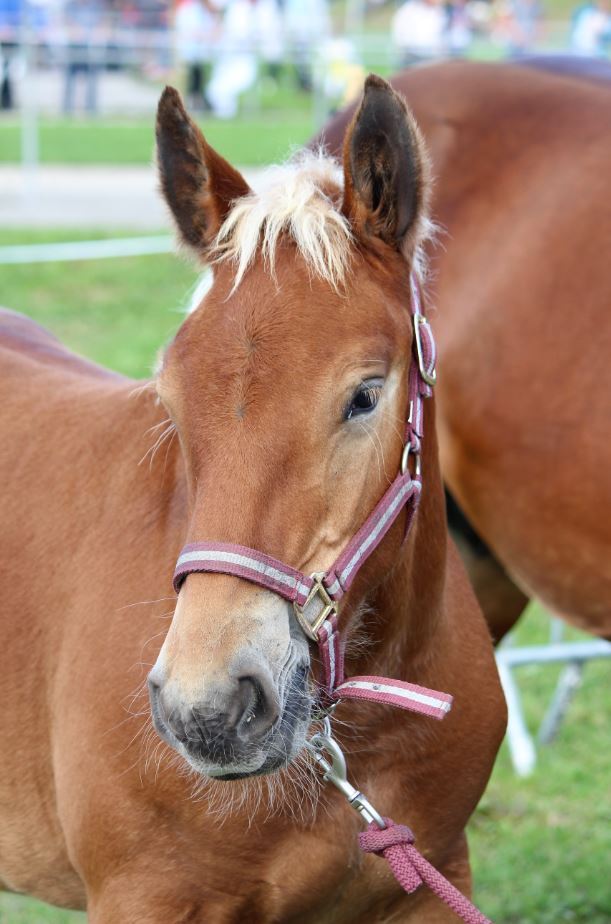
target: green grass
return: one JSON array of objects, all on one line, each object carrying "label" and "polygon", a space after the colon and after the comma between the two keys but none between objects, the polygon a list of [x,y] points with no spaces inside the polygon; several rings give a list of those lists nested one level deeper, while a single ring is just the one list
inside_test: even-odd
[{"label": "green grass", "polygon": [[[146,165],[152,161],[154,138],[154,114],[148,119],[124,121],[90,120],[77,121],[43,118],[40,123],[40,163],[47,164],[118,165]],[[283,160],[293,148],[302,144],[314,133],[313,117],[307,113],[286,113],[281,115],[265,114],[261,117],[246,117],[230,122],[209,119],[200,121],[208,141],[232,162],[245,166],[255,166]],[[20,159],[20,125],[14,118],[2,118],[0,122],[0,163],[18,163]]]},{"label": "green grass", "polygon": [[85,914],[57,909],[33,900],[14,895],[4,895],[0,892],[0,924],[85,924],[86,920]]},{"label": "green grass", "polygon": [[[181,312],[198,277],[196,268],[173,254],[105,260],[95,260],[72,263],[46,263],[31,265],[2,266],[0,270],[0,304],[27,314],[50,328],[76,351],[133,376],[148,375],[158,348],[167,341],[181,322]],[[16,243],[110,238],[116,236],[109,232],[0,232],[0,246]]]},{"label": "green grass", "polygon": [[[539,750],[536,771],[529,779],[516,778],[504,743],[491,782],[471,824],[470,839],[477,900],[496,924],[559,924],[566,921],[582,924],[607,924],[611,919],[611,880],[607,864],[611,853],[611,791],[609,787],[608,731],[611,719],[611,687],[609,683],[609,660],[587,664],[582,685],[554,744]],[[560,668],[528,666],[517,671],[529,728],[536,730],[550,700]],[[547,618],[533,606],[517,631],[520,644],[544,643],[547,639]],[[582,637],[575,630],[567,630],[566,638]]]},{"label": "green grass", "polygon": [[[608,662],[596,662],[587,666],[584,681],[554,745],[539,751],[539,762],[533,777],[521,781],[514,774],[504,745],[490,784],[469,829],[477,901],[496,924],[607,924],[611,918],[611,890],[607,864],[611,849],[611,808],[608,779],[608,730],[611,717],[611,693]],[[178,309],[196,276],[192,269],[174,257],[153,257],[2,268],[0,275],[0,301],[33,317],[49,327],[76,350],[133,376],[147,374],[157,349],[180,323]],[[0,898],[0,924],[77,924],[83,917],[51,909],[26,899],[6,895]],[[542,716],[553,690],[559,669],[552,667],[526,667],[518,670],[527,715],[534,729]],[[518,630],[522,645],[546,640],[546,620],[534,607]],[[101,236],[94,233],[2,233],[0,245],[27,241],[64,240]]]},{"label": "green grass", "polygon": [[[203,116],[198,120],[209,142],[232,162],[247,166],[258,166],[283,160],[291,150],[305,142],[314,132],[312,97],[293,88],[290,73],[286,71],[277,83],[264,76],[256,89],[244,97],[240,117],[226,121]],[[40,163],[47,164],[118,165],[141,165],[150,163],[153,156],[155,113],[151,111],[150,117],[117,119],[97,118],[80,118],[76,119],[41,117],[39,124],[39,143]],[[21,160],[19,119],[11,115],[0,118],[0,163],[17,163]]]}]

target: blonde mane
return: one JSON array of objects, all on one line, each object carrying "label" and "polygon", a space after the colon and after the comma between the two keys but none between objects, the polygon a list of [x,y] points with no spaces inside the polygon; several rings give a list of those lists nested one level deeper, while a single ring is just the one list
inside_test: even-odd
[{"label": "blonde mane", "polygon": [[[258,190],[236,200],[218,233],[212,248],[214,262],[231,261],[235,266],[234,289],[238,287],[260,246],[267,267],[273,275],[278,243],[283,235],[291,238],[310,271],[337,290],[344,284],[349,266],[354,239],[349,220],[341,211],[343,187],[343,172],[341,166],[323,150],[301,152],[285,164],[272,166],[265,171]],[[423,244],[433,235],[434,228],[425,211],[418,219],[410,238],[413,249],[411,257],[414,268],[421,278],[424,274]]]},{"label": "blonde mane", "polygon": [[349,221],[340,211],[343,176],[338,164],[320,150],[316,152],[303,152],[285,164],[270,167],[264,172],[259,190],[236,201],[219,231],[213,249],[217,260],[230,260],[237,266],[234,287],[238,286],[260,247],[267,266],[273,272],[278,241],[285,234],[292,239],[305,262],[312,272],[336,288],[345,281],[353,238]]}]

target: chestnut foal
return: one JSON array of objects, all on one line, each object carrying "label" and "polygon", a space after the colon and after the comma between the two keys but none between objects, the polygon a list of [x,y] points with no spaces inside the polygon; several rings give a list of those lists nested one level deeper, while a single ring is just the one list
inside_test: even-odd
[{"label": "chestnut foal", "polygon": [[[15,314],[1,317],[2,413],[6,435],[1,445],[5,644],[0,655],[2,694],[0,776],[0,882],[5,888],[87,911],[92,924],[275,922],[451,922],[455,915],[424,886],[406,896],[381,860],[359,853],[356,836],[361,823],[337,791],[318,787],[318,772],[304,754],[319,666],[291,606],[282,596],[232,574],[189,573],[182,583],[167,635],[157,618],[169,603],[173,563],[184,541],[238,544],[260,550],[307,573],[329,567],[374,509],[400,468],[407,411],[407,378],[412,356],[410,284],[427,231],[428,178],[422,141],[403,100],[378,78],[369,78],[361,107],[346,134],[343,172],[331,161],[313,156],[279,169],[259,196],[206,142],[172,89],[160,101],[157,130],[161,184],[183,242],[214,267],[214,285],[166,350],[154,383],[134,393],[134,383],[73,356],[42,329]],[[426,401],[423,431],[421,502],[406,540],[403,512],[359,572],[338,610],[350,673],[383,674],[453,694],[455,706],[442,723],[373,703],[341,702],[334,715],[353,779],[378,809],[413,827],[419,849],[465,894],[471,889],[465,826],[486,785],[504,729],[504,707],[487,630],[446,529],[432,400]],[[143,432],[167,418],[176,441],[141,467]],[[129,707],[130,694],[145,678],[153,658],[149,681],[154,722],[166,743],[142,745],[152,719],[142,687]]]}]

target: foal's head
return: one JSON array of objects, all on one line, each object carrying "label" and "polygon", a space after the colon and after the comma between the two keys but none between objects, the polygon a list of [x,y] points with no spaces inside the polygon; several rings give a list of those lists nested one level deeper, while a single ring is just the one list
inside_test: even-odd
[{"label": "foal's head", "polygon": [[[236,543],[258,549],[308,573],[327,568],[361,525],[397,472],[406,415],[407,372],[410,358],[409,274],[426,230],[427,181],[422,141],[404,102],[379,78],[369,77],[359,111],[346,134],[343,169],[321,155],[308,155],[272,173],[262,193],[252,193],[242,176],[213,150],[187,115],[176,92],[168,88],[160,101],[157,129],[159,166],[163,191],[184,243],[213,267],[214,283],[198,308],[185,322],[165,354],[157,385],[159,394],[179,433],[190,497],[189,540]],[[302,748],[310,719],[310,655],[307,641],[287,601],[240,578],[217,574],[189,574],[180,591],[172,623],[149,682],[157,731],[200,773],[226,779],[270,772],[290,762]],[[346,628],[369,577],[384,571],[399,547],[401,528],[392,530],[348,597],[340,620]]]}]

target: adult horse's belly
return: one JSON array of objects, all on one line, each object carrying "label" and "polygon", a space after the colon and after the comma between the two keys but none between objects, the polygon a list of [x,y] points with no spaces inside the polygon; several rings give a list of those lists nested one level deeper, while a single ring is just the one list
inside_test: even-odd
[{"label": "adult horse's belly", "polygon": [[[609,170],[611,91],[611,67],[582,75],[580,63],[570,66],[576,77],[566,78],[524,67],[466,62],[453,62],[407,70],[391,81],[406,97],[424,133],[432,158],[434,175],[433,216],[440,226],[439,244],[432,248],[431,315],[439,347],[438,421],[443,475],[467,516],[518,584],[553,610],[593,632],[611,636],[611,344],[611,208],[611,174]],[[349,111],[337,115],[321,136],[338,154]]]},{"label": "adult horse's belly", "polygon": [[[580,252],[553,224],[534,182],[529,194],[532,209],[510,223],[502,212],[477,228],[470,227],[468,214],[440,266],[437,295],[439,308],[434,321],[440,349],[439,432],[442,468],[446,481],[472,523],[500,559],[520,587],[559,614],[597,634],[611,635],[611,407],[611,327],[605,315],[611,305],[611,281],[606,254],[611,238],[611,225],[592,202],[592,220],[600,235],[580,244]],[[502,254],[497,254],[498,241],[503,239]],[[584,225],[582,235],[592,232]]]},{"label": "adult horse's belly", "polygon": [[[454,126],[427,124],[440,178],[435,194],[435,213],[448,232],[434,258],[434,324],[440,348],[439,431],[443,475],[465,512],[519,586],[554,611],[590,631],[611,636],[611,325],[608,318],[611,307],[611,178],[607,154],[611,147],[610,90],[510,68],[497,84],[476,92],[469,114],[460,114]],[[464,106],[467,86],[460,89],[450,106]]]}]

